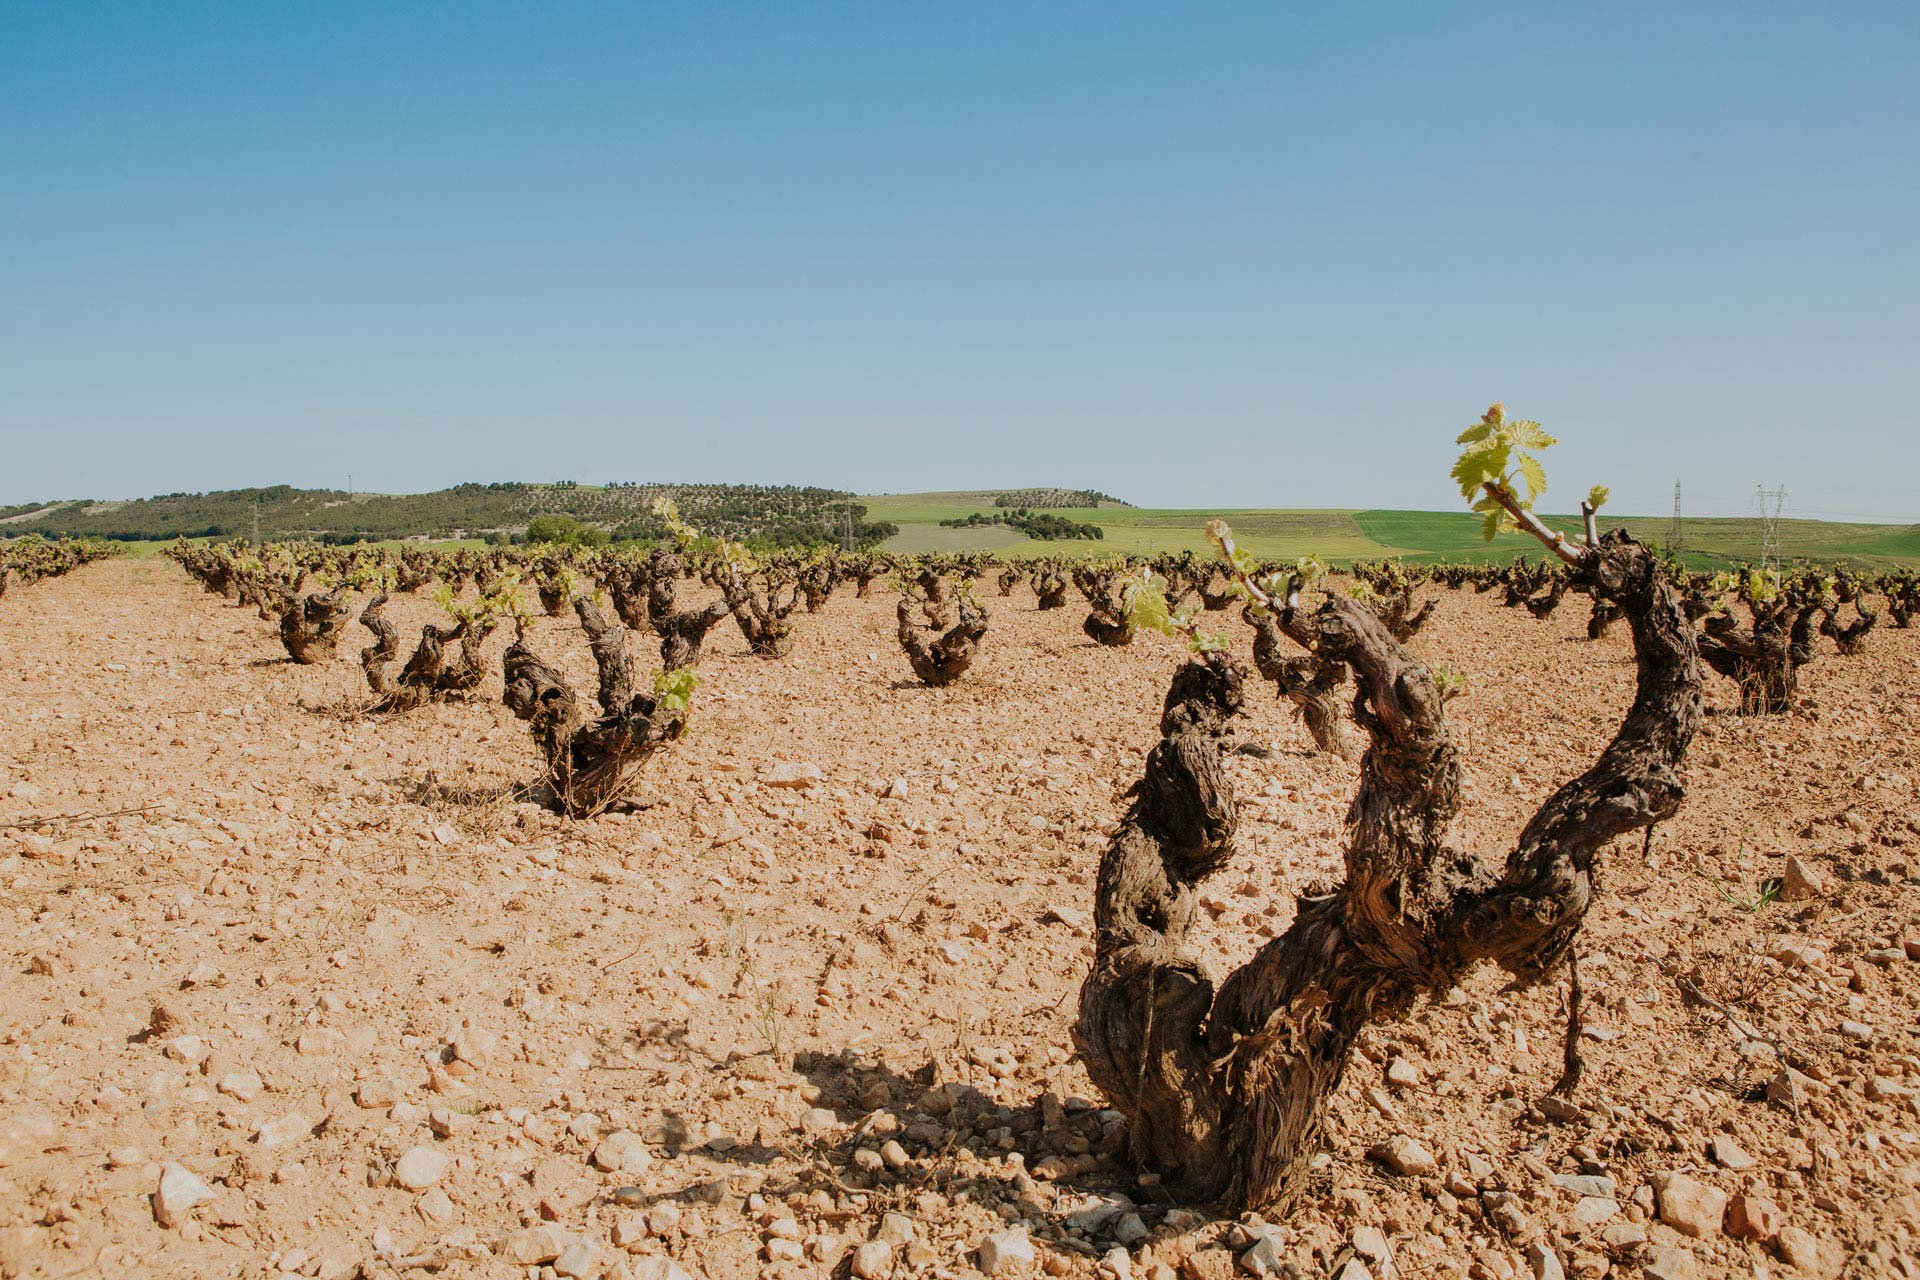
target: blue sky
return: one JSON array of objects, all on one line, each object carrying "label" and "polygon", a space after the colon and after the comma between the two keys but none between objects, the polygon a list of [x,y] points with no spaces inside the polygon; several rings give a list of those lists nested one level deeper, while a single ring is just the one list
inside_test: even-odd
[{"label": "blue sky", "polygon": [[1496,397],[1560,434],[1549,509],[1607,481],[1619,510],[1664,512],[1681,477],[1692,514],[1750,514],[1755,483],[1786,484],[1793,514],[1920,521],[1920,5],[1899,4],[914,5],[124,4],[0,3],[0,502],[285,483],[411,491],[469,479],[699,479],[828,484],[873,492],[1040,483],[1100,487],[1146,505],[1450,507],[1451,436]]}]

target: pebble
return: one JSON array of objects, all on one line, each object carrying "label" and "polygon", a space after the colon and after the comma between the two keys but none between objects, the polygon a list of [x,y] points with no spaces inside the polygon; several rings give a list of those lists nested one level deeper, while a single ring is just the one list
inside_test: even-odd
[{"label": "pebble", "polygon": [[1537,1241],[1528,1246],[1528,1260],[1535,1280],[1566,1280],[1566,1272],[1558,1256],[1553,1249]]},{"label": "pebble", "polygon": [[193,1035],[184,1035],[168,1040],[162,1050],[167,1058],[192,1066],[197,1065],[208,1057],[211,1048],[203,1038]]},{"label": "pebble", "polygon": [[761,782],[770,787],[788,789],[808,789],[822,782],[824,776],[819,766],[812,763],[799,763],[783,762],[774,765],[762,775]]},{"label": "pebble", "polygon": [[1238,1267],[1254,1277],[1282,1276],[1286,1269],[1286,1262],[1281,1252],[1281,1242],[1271,1233],[1266,1233],[1257,1237],[1250,1246],[1238,1257]]},{"label": "pebble", "polygon": [[652,1156],[639,1135],[627,1130],[617,1130],[603,1137],[594,1149],[591,1159],[594,1166],[602,1171],[627,1174],[644,1173],[652,1164]]},{"label": "pebble", "polygon": [[857,1246],[853,1252],[851,1263],[851,1274],[859,1280],[881,1280],[892,1270],[893,1246],[886,1241],[875,1239]]},{"label": "pebble", "polygon": [[1583,1197],[1576,1206],[1573,1215],[1573,1221],[1582,1228],[1598,1225],[1611,1219],[1618,1214],[1620,1207],[1616,1199],[1598,1197]]},{"label": "pebble", "polygon": [[1357,1228],[1351,1233],[1350,1241],[1355,1251],[1371,1262],[1378,1264],[1386,1260],[1390,1255],[1386,1238],[1383,1232],[1376,1226],[1366,1225]]},{"label": "pebble", "polygon": [[692,1280],[688,1272],[672,1259],[654,1255],[631,1260],[626,1267],[633,1280]]},{"label": "pebble", "polygon": [[1016,1227],[990,1236],[979,1246],[977,1252],[979,1269],[986,1276],[1014,1274],[1034,1264],[1036,1253],[1025,1229]]},{"label": "pebble", "polygon": [[1773,1241],[1780,1232],[1782,1215],[1779,1206],[1767,1198],[1754,1195],[1741,1194],[1733,1196],[1729,1203],[1725,1222],[1728,1233],[1738,1238],[1764,1244]]},{"label": "pebble", "polygon": [[409,1190],[423,1190],[439,1181],[452,1161],[450,1157],[428,1146],[416,1146],[404,1154],[394,1165],[393,1178],[398,1185]]},{"label": "pebble", "polygon": [[1725,1192],[1688,1174],[1675,1171],[1656,1176],[1654,1183],[1660,1220],[1684,1234],[1697,1238],[1711,1236],[1720,1232],[1726,1209],[1727,1197]]},{"label": "pebble", "polygon": [[1781,901],[1793,902],[1810,900],[1824,895],[1827,888],[1824,877],[1819,870],[1799,857],[1788,857],[1785,867],[1779,897]]},{"label": "pebble", "polygon": [[1791,1068],[1783,1068],[1767,1085],[1767,1095],[1769,1102],[1796,1111],[1804,1104],[1809,1079]]},{"label": "pebble", "polygon": [[209,1185],[197,1175],[176,1162],[167,1162],[162,1167],[157,1187],[152,1197],[154,1216],[161,1227],[177,1227],[197,1205],[213,1199],[215,1194]]},{"label": "pebble", "polygon": [[1776,1246],[1783,1261],[1803,1272],[1814,1275],[1821,1274],[1822,1252],[1818,1241],[1809,1232],[1797,1227],[1783,1227],[1777,1236]]},{"label": "pebble", "polygon": [[597,1246],[590,1241],[576,1240],[565,1247],[551,1264],[556,1275],[572,1280],[597,1280],[601,1272]]},{"label": "pebble", "polygon": [[1693,1280],[1695,1272],[1692,1254],[1687,1250],[1666,1246],[1651,1246],[1641,1275],[1647,1280]]},{"label": "pebble", "polygon": [[1758,1162],[1731,1138],[1724,1135],[1717,1135],[1709,1142],[1709,1154],[1715,1164],[1727,1169],[1737,1171],[1753,1168]]},{"label": "pebble", "polygon": [[218,1091],[242,1102],[253,1102],[262,1092],[264,1085],[258,1074],[250,1070],[229,1073],[221,1077],[217,1084]]},{"label": "pebble", "polygon": [[284,1146],[311,1136],[313,1122],[303,1115],[295,1113],[274,1118],[260,1125],[253,1135],[254,1140],[263,1150]]},{"label": "pebble", "polygon": [[541,1225],[512,1232],[503,1237],[496,1253],[501,1260],[515,1266],[533,1266],[554,1261],[575,1241],[572,1235],[559,1227],[551,1225]]},{"label": "pebble", "polygon": [[1583,1197],[1611,1199],[1617,1194],[1617,1184],[1612,1177],[1603,1175],[1571,1174],[1556,1174],[1551,1179],[1555,1186]]},{"label": "pebble", "polygon": [[1431,1176],[1438,1171],[1438,1162],[1416,1139],[1406,1135],[1399,1135],[1368,1150],[1368,1157],[1402,1176],[1418,1177]]},{"label": "pebble", "polygon": [[1396,1088],[1412,1088],[1420,1083],[1420,1072],[1415,1065],[1403,1058],[1396,1057],[1389,1064],[1385,1073],[1386,1083]]}]

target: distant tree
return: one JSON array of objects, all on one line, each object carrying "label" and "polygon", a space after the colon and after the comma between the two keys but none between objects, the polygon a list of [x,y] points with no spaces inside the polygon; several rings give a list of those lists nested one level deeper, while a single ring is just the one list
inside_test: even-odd
[{"label": "distant tree", "polygon": [[574,546],[604,546],[611,540],[608,531],[596,525],[579,521],[570,516],[559,514],[546,514],[533,517],[527,524],[524,540],[530,544],[550,544]]}]

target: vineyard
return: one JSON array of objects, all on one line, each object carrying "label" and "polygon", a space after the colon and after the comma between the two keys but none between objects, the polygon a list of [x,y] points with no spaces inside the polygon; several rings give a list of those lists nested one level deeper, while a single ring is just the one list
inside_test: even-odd
[{"label": "vineyard", "polygon": [[[1018,555],[886,550],[895,510],[835,491],[688,486],[485,492],[500,529],[562,514],[623,536],[481,546],[337,544],[310,536],[315,490],[244,499],[276,513],[255,546],[225,495],[184,495],[170,515],[78,505],[48,528],[178,536],[163,556],[135,560],[97,541],[0,541],[0,866],[8,933],[0,1037],[13,1084],[0,1108],[0,1273],[13,1274],[707,1277],[1535,1277],[1893,1274],[1920,1242],[1920,744],[1920,572],[1894,564],[1698,565],[1608,522],[1598,485],[1569,520],[1536,516],[1551,437],[1496,405],[1461,434],[1454,473],[1484,556],[1282,558],[1234,518],[1193,521],[1186,545],[1142,555],[1108,539]],[[1134,513],[1089,490],[953,495],[982,525],[1047,527]],[[372,536],[396,532],[378,499],[341,495]]]}]

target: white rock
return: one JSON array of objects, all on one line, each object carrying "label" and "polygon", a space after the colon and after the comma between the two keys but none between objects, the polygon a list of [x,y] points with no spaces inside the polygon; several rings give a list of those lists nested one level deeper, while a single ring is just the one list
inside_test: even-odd
[{"label": "white rock", "polygon": [[693,1280],[684,1267],[669,1257],[660,1257],[659,1252],[651,1257],[637,1257],[628,1262],[625,1269],[637,1280]]},{"label": "white rock", "polygon": [[497,1255],[502,1260],[514,1266],[531,1266],[554,1261],[575,1241],[573,1235],[556,1226],[542,1225],[512,1232],[501,1240]]},{"label": "white rock", "polygon": [[852,1252],[851,1273],[860,1280],[881,1280],[891,1271],[893,1248],[887,1241],[875,1239],[861,1244]]},{"label": "white rock", "polygon": [[218,1081],[217,1088],[219,1092],[235,1098],[242,1102],[251,1102],[259,1096],[264,1087],[261,1078],[251,1069],[226,1074]]},{"label": "white rock", "polygon": [[808,762],[781,762],[773,766],[762,775],[762,783],[770,787],[788,789],[807,789],[819,784],[824,778],[818,765]]},{"label": "white rock", "polygon": [[627,1130],[619,1130],[605,1136],[595,1148],[592,1157],[593,1165],[604,1171],[631,1174],[644,1173],[650,1166],[653,1158],[639,1135]]},{"label": "white rock", "polygon": [[673,1259],[654,1255],[629,1260],[628,1270],[634,1280],[691,1280],[689,1274]]},{"label": "white rock", "polygon": [[1418,1141],[1407,1135],[1399,1135],[1368,1150],[1368,1157],[1401,1175],[1419,1177],[1430,1176],[1438,1171],[1437,1161]]},{"label": "white rock", "polygon": [[1655,1183],[1660,1220],[1676,1230],[1697,1238],[1717,1235],[1721,1231],[1727,1200],[1726,1192],[1685,1173],[1675,1171],[1656,1176]]},{"label": "white rock", "polygon": [[984,1275],[991,1276],[1017,1273],[1032,1266],[1036,1258],[1035,1250],[1025,1230],[1017,1227],[988,1237],[978,1248],[978,1266]]},{"label": "white rock", "polygon": [[552,1263],[553,1269],[557,1275],[572,1280],[596,1280],[601,1272],[597,1246],[589,1241],[575,1240],[564,1249]]},{"label": "white rock", "polygon": [[206,1059],[210,1051],[208,1044],[202,1037],[191,1035],[183,1035],[167,1041],[162,1051],[166,1057],[188,1065],[196,1065]]},{"label": "white rock", "polygon": [[311,1136],[313,1121],[302,1115],[295,1113],[274,1118],[261,1125],[254,1133],[254,1140],[262,1149],[271,1149],[288,1145]]},{"label": "white rock", "polygon": [[157,1188],[152,1197],[153,1210],[157,1222],[165,1228],[179,1225],[195,1206],[213,1199],[215,1194],[205,1181],[178,1163],[168,1162],[163,1165]]},{"label": "white rock", "polygon": [[423,1190],[439,1181],[452,1161],[450,1157],[430,1147],[416,1146],[404,1154],[395,1164],[393,1173],[394,1181],[408,1190]]}]

